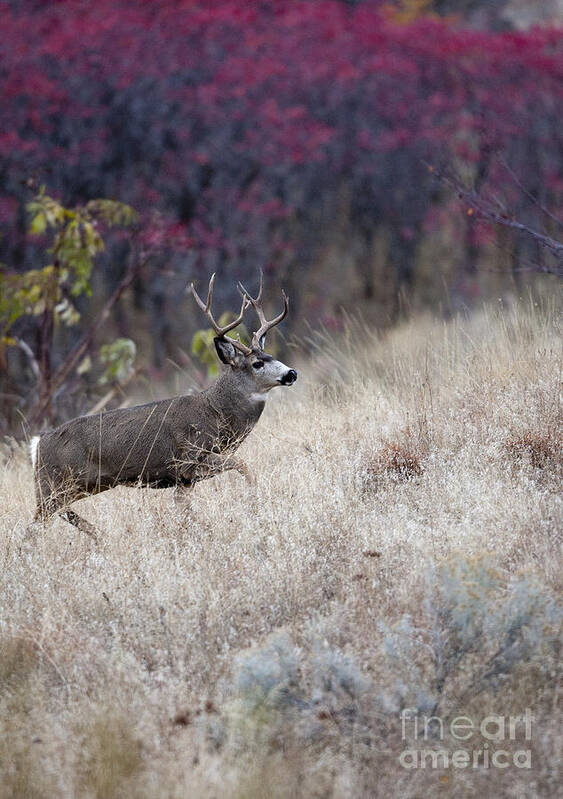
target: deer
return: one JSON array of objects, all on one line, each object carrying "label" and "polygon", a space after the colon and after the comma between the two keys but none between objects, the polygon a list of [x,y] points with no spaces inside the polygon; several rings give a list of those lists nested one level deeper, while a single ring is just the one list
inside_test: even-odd
[{"label": "deer", "polygon": [[[76,417],[41,435],[33,437],[30,444],[37,507],[34,522],[44,523],[55,514],[97,540],[97,529],[69,507],[74,501],[120,486],[141,486],[159,489],[173,487],[185,496],[197,482],[234,469],[252,483],[252,476],[246,465],[234,453],[257,423],[264,409],[268,393],[277,386],[291,386],[297,380],[297,371],[265,352],[266,335],[287,316],[290,301],[282,289],[283,309],[275,318],[267,321],[262,304],[264,280],[261,272],[258,294],[255,298],[238,282],[242,302],[239,314],[228,324],[220,326],[213,316],[212,307],[215,273],[210,277],[206,301],[201,300],[192,282],[189,288],[198,307],[204,312],[214,332],[214,347],[224,369],[216,381],[202,391],[127,408],[102,411],[96,414]],[[258,318],[258,329],[252,333],[250,347],[227,334],[238,326],[251,305]]]}]

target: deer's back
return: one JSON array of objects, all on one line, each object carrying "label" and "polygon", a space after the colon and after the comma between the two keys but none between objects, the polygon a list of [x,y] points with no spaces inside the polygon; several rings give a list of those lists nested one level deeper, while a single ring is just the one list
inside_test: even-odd
[{"label": "deer's back", "polygon": [[69,476],[90,488],[95,484],[102,488],[121,483],[134,483],[139,480],[166,485],[174,485],[178,464],[185,458],[186,452],[198,440],[197,446],[202,450],[209,445],[210,430],[201,430],[209,425],[202,424],[201,394],[173,398],[134,407],[103,412],[94,416],[77,417],[46,433],[40,437],[38,460],[39,473],[53,481]]}]

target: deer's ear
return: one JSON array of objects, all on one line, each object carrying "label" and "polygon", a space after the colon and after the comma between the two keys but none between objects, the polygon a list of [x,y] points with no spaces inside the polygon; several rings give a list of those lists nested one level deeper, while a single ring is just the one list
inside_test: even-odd
[{"label": "deer's ear", "polygon": [[223,363],[231,366],[235,366],[237,357],[237,351],[233,345],[224,337],[215,337],[214,340],[215,347],[219,358]]}]

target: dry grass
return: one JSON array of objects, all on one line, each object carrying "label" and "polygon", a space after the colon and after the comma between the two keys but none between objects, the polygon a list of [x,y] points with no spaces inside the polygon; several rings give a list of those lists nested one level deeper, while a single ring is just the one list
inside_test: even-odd
[{"label": "dry grass", "polygon": [[531,466],[537,469],[550,469],[560,471],[563,466],[563,437],[560,430],[553,430],[547,427],[547,430],[535,431],[527,431],[522,434],[510,439],[506,443],[507,452],[518,462],[529,458]]},{"label": "dry grass", "polygon": [[[561,583],[561,342],[555,310],[530,306],[485,313],[444,324],[422,318],[377,340],[352,324],[347,338],[337,344],[319,339],[313,361],[301,364],[297,387],[271,397],[263,419],[240,451],[258,479],[252,489],[232,472],[196,486],[187,522],[168,491],[120,489],[78,503],[77,510],[104,532],[99,546],[57,519],[31,542],[25,536],[33,511],[32,478],[23,448],[7,446],[0,470],[0,797],[286,797],[558,796],[558,635]],[[532,708],[531,768],[402,768],[398,758],[407,746],[482,749],[486,739],[403,741],[400,714],[408,708],[413,713],[439,716],[445,723],[462,714],[479,723],[485,715],[517,716]],[[521,739],[502,742],[506,750],[523,749]]]},{"label": "dry grass", "polygon": [[428,446],[425,440],[421,442],[408,426],[405,430],[399,431],[394,439],[384,441],[378,450],[366,465],[366,487],[377,489],[379,478],[384,478],[389,475],[394,476],[398,480],[406,480],[421,476],[424,471],[424,460],[428,453]]}]

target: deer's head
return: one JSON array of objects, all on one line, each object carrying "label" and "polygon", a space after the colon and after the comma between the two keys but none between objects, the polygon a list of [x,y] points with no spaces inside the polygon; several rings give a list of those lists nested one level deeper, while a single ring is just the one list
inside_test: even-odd
[{"label": "deer's head", "polygon": [[[267,320],[262,307],[263,275],[261,274],[259,293],[256,298],[252,297],[246,289],[239,282],[239,289],[242,295],[242,302],[239,315],[227,326],[219,326],[212,315],[211,307],[215,274],[210,279],[206,303],[202,301],[192,283],[190,287],[197,304],[203,310],[216,334],[214,341],[219,359],[236,373],[237,380],[244,386],[249,395],[263,395],[276,386],[281,385],[290,386],[297,380],[297,372],[264,351],[266,334],[284,319],[288,311],[288,298],[282,290],[284,307],[281,313],[272,320]],[[238,339],[234,339],[226,335],[231,330],[238,326],[242,320],[246,310],[251,304],[258,317],[260,327],[252,335],[251,346],[247,346]]]}]

